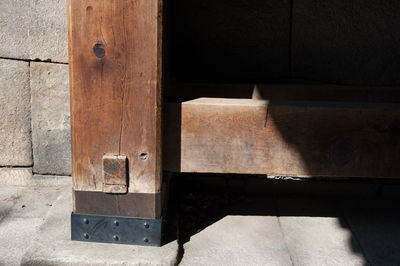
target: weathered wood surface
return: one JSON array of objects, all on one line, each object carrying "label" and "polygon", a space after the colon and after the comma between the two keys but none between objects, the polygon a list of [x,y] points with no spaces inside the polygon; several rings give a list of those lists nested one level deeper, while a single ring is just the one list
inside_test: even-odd
[{"label": "weathered wood surface", "polygon": [[282,102],[245,99],[230,99],[202,98],[178,104],[168,104],[165,138],[165,169],[180,172],[259,174],[299,176],[354,177],[385,177],[400,178],[400,109],[398,105],[391,105],[321,102]]},{"label": "weathered wood surface", "polygon": [[156,193],[160,191],[161,175],[161,72],[162,12],[161,0],[68,0],[70,81],[71,91],[71,108],[72,146],[74,190],[102,191],[102,154],[123,155],[127,157],[129,164],[129,192],[148,193]]}]

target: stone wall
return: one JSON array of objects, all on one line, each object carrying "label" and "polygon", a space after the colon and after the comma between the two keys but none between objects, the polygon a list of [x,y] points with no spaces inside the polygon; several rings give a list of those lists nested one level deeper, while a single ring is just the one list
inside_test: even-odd
[{"label": "stone wall", "polygon": [[31,184],[46,185],[47,181],[52,182],[60,176],[71,175],[70,121],[68,71],[66,4],[65,0],[1,0],[0,5],[0,184],[17,185],[24,185]]}]

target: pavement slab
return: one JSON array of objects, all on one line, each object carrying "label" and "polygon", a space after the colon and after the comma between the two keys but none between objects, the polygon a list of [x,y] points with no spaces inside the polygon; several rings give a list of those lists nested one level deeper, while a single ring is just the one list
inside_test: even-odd
[{"label": "pavement slab", "polygon": [[312,198],[283,198],[277,200],[279,219],[282,231],[293,261],[294,265],[365,265],[366,261],[360,247],[357,242],[353,241],[353,234],[342,215],[341,206],[345,201],[339,198],[334,199]]},{"label": "pavement slab", "polygon": [[340,218],[332,217],[280,217],[279,219],[285,236],[285,240],[288,246],[294,265],[319,265],[365,265],[365,260],[358,247],[354,248],[351,239],[352,234],[349,229],[342,226]]},{"label": "pavement slab", "polygon": [[43,220],[39,218],[18,218],[14,219],[6,219],[0,222],[0,241],[1,245],[0,252],[0,265],[8,265],[6,266],[20,265],[21,258],[25,252],[29,245],[32,238],[36,233],[39,227]]},{"label": "pavement slab", "polygon": [[[6,219],[23,218],[38,218],[44,220],[47,214],[52,208],[52,204],[56,201],[60,194],[60,190],[65,189],[60,187],[46,188],[32,188],[10,187],[0,187],[0,194],[7,195],[7,199],[4,200],[5,203],[9,202],[13,203],[13,207],[8,211]],[[0,199],[3,199],[3,195]]]},{"label": "pavement slab", "polygon": [[[0,185],[0,265],[173,265],[262,265],[397,265],[400,260],[400,215],[397,211],[398,201],[390,197],[322,197],[246,197],[235,194],[217,197],[211,192],[202,198],[196,192],[184,193],[187,205],[177,201],[170,201],[170,204],[183,204],[179,210],[178,234],[180,242],[188,241],[180,249],[177,241],[172,236],[170,242],[160,247],[149,247],[80,242],[70,240],[70,215],[72,208],[71,177],[33,176],[34,182],[28,187],[9,186],[4,184]],[[187,224],[195,223],[192,230],[187,229]],[[181,220],[183,216],[189,216],[194,219],[185,219]]]},{"label": "pavement slab", "polygon": [[184,245],[185,253],[180,265],[283,265],[292,265],[289,253],[283,239],[279,226],[277,217],[271,216],[227,216],[195,235],[191,237],[190,241]]},{"label": "pavement slab", "polygon": [[40,226],[44,221],[53,204],[59,196],[61,190],[70,188],[71,184],[67,187],[48,187],[44,188],[32,187],[0,186],[0,265],[20,265],[20,261],[23,255],[29,246]]}]

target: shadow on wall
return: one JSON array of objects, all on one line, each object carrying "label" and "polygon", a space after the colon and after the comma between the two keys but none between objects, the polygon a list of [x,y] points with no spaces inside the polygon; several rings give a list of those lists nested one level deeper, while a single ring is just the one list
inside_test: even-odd
[{"label": "shadow on wall", "polygon": [[375,0],[334,0],[330,1],[310,0],[173,0],[171,9],[173,58],[172,73],[179,82],[206,82],[229,83],[244,82],[259,83],[282,79],[294,78],[320,81],[329,83],[353,85],[400,85],[400,51],[400,18],[398,14],[400,10],[400,2],[396,0],[379,1]]}]

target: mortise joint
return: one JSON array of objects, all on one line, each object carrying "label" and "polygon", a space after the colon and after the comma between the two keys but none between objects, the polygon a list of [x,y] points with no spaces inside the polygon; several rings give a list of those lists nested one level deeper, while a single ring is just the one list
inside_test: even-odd
[{"label": "mortise joint", "polygon": [[123,155],[109,155],[105,154],[103,157],[103,192],[108,193],[119,194],[128,192],[127,177],[128,173],[127,168],[127,157]]}]

